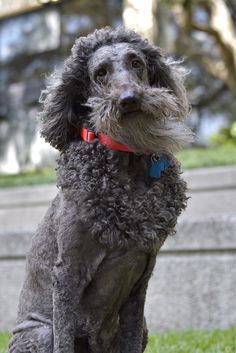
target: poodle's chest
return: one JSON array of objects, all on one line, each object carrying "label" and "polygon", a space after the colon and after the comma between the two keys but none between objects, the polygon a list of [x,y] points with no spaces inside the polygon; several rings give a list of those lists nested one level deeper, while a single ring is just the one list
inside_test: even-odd
[{"label": "poodle's chest", "polygon": [[58,171],[58,183],[65,191],[68,200],[74,200],[78,210],[78,219],[83,222],[91,234],[100,242],[109,247],[136,248],[151,252],[155,248],[160,247],[169,233],[173,231],[176,223],[177,217],[185,206],[186,199],[185,194],[185,186],[179,178],[178,172],[175,166],[170,166],[167,171],[164,171],[158,180],[153,180],[148,174],[150,159],[146,156],[139,156],[127,154],[118,154],[103,147],[98,144],[89,144],[85,145],[73,144],[61,158]]},{"label": "poodle's chest", "polygon": [[[98,237],[99,241],[111,247],[115,246],[124,247],[135,246],[149,251],[162,243],[166,236],[166,227],[163,223],[167,222],[172,218],[167,209],[167,202],[165,198],[163,185],[159,184],[154,187],[149,187],[142,179],[133,180],[129,177],[123,178],[122,182],[118,179],[114,179],[106,175],[98,180],[94,180],[86,185],[85,189],[80,189],[80,194],[78,200],[79,212],[79,217],[85,222],[94,236]],[[167,212],[168,221],[163,217],[163,212]]]}]

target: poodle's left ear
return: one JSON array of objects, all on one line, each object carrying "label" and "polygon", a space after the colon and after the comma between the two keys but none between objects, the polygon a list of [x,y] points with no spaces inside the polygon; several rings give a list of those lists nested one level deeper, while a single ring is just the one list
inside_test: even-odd
[{"label": "poodle's left ear", "polygon": [[79,129],[86,114],[88,109],[82,105],[87,101],[89,77],[85,77],[87,71],[84,66],[73,60],[74,58],[70,57],[66,62],[62,72],[55,72],[50,78],[46,89],[41,93],[40,102],[44,104],[44,110],[40,113],[41,127],[41,136],[54,147],[61,151],[67,143],[79,137]]},{"label": "poodle's left ear", "polygon": [[179,115],[178,115],[180,119],[185,119],[189,112],[190,108],[184,83],[186,76],[186,72],[185,68],[180,64],[183,62],[175,62],[172,58],[164,56],[158,48],[152,46],[152,50],[148,54],[152,55],[147,55],[148,59],[148,70],[150,85],[154,87],[164,88],[168,89],[175,95],[177,99],[177,103],[179,107]]}]

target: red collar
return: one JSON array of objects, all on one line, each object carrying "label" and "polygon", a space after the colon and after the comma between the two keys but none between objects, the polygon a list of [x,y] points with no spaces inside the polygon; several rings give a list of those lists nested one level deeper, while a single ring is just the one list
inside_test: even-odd
[{"label": "red collar", "polygon": [[81,127],[80,130],[80,135],[83,140],[87,142],[93,142],[96,137],[98,138],[100,143],[110,149],[126,152],[133,152],[128,146],[121,144],[115,141],[110,139],[107,135],[102,135],[104,134],[98,133],[96,136],[95,132],[92,131],[85,127]]}]

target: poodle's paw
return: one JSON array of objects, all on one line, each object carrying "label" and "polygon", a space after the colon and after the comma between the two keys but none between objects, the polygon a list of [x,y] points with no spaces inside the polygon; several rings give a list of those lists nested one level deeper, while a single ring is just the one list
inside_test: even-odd
[{"label": "poodle's paw", "polygon": [[19,335],[18,337],[17,337],[10,342],[9,347],[9,349],[8,353],[38,353],[39,351],[35,343],[31,342],[27,339],[24,339],[22,336],[19,340]]},{"label": "poodle's paw", "polygon": [[52,326],[38,321],[32,320],[28,320],[18,325],[13,332],[13,336],[9,344],[9,349],[8,353],[53,353],[53,339]]}]

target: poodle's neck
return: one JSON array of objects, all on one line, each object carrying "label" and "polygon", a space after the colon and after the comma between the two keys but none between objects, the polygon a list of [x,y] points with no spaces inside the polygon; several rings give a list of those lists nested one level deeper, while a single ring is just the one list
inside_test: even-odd
[{"label": "poodle's neck", "polygon": [[[82,139],[85,143],[89,143],[93,142],[97,138],[100,144],[106,148],[106,149],[121,152],[126,152],[125,156],[119,157],[127,169],[131,163],[132,168],[135,168],[135,164],[134,161],[138,162],[138,168],[137,172],[139,172],[142,163],[140,164],[141,160],[140,153],[137,159],[137,152],[133,151],[129,147],[111,139],[108,135],[104,135],[100,133],[96,133],[88,128],[84,126],[80,128],[80,135]],[[171,165],[171,162],[167,155],[163,154],[153,155],[151,164],[149,161],[149,176],[156,179],[160,178],[161,172]],[[142,160],[145,160],[145,167],[146,165],[146,161],[151,159],[149,158],[142,158]],[[146,170],[146,167],[143,169]]]},{"label": "poodle's neck", "polygon": [[131,153],[135,151],[133,151],[127,146],[116,141],[111,139],[108,135],[105,135],[101,133],[97,133],[97,135],[95,132],[84,126],[80,128],[80,135],[83,141],[88,142],[93,142],[96,137],[98,138],[99,142],[103,145],[108,148],[116,151],[127,152]]}]

